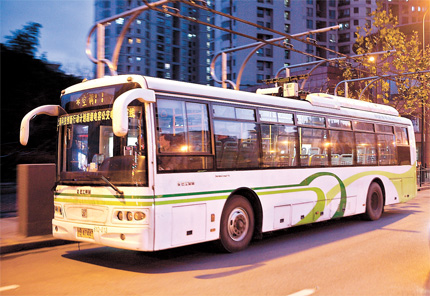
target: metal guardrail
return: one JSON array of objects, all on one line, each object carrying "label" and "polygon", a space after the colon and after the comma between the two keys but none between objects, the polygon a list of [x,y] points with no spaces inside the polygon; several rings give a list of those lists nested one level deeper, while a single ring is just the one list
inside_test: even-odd
[{"label": "metal guardrail", "polygon": [[424,168],[418,167],[417,170],[417,183],[421,188],[425,183],[430,184],[430,168]]}]

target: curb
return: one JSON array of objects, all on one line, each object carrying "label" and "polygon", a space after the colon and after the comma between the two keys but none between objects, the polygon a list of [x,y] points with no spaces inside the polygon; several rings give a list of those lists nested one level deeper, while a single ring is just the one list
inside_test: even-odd
[{"label": "curb", "polygon": [[3,255],[13,253],[30,250],[43,248],[47,247],[51,247],[63,245],[68,244],[75,243],[77,243],[73,241],[69,241],[58,239],[51,237],[52,238],[47,238],[36,240],[31,240],[27,242],[17,242],[8,244],[1,246],[0,247],[0,255]]}]

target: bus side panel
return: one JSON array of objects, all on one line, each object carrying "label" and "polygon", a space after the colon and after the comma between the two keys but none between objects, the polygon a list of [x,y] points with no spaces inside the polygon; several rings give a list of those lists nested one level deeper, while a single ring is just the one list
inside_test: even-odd
[{"label": "bus side panel", "polygon": [[215,240],[219,238],[219,228],[222,210],[228,195],[215,190],[223,187],[221,183],[207,181],[210,179],[216,179],[213,173],[176,173],[174,174],[160,174],[156,175],[156,180],[155,193],[155,213],[154,217],[155,229],[154,249],[158,250],[192,244],[207,241]]},{"label": "bus side panel", "polygon": [[257,195],[263,211],[262,231],[264,232],[341,217],[365,213],[367,195],[370,184],[377,179],[381,181],[386,195],[386,204],[399,203],[404,186],[405,177],[413,175],[411,166],[367,167],[362,167],[351,167],[265,170],[187,173],[165,173],[156,175],[155,202],[155,237],[154,248],[157,250],[218,239],[221,215],[226,200],[237,188],[247,188],[254,191]]}]

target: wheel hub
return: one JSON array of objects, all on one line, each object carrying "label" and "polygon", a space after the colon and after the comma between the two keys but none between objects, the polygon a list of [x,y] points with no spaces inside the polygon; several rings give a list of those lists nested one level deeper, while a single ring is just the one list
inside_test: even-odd
[{"label": "wheel hub", "polygon": [[231,239],[238,241],[242,240],[246,235],[248,233],[249,225],[248,219],[248,214],[241,208],[237,208],[232,211],[229,217],[228,229],[228,233]]}]

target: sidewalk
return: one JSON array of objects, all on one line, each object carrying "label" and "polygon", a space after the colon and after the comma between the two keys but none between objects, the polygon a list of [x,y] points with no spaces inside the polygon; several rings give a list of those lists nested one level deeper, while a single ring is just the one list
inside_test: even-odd
[{"label": "sidewalk", "polygon": [[74,243],[70,241],[66,241],[54,238],[50,233],[50,235],[36,236],[27,237],[19,233],[19,228],[18,230],[19,222],[18,217],[11,217],[7,218],[0,218],[0,255],[41,248],[61,245],[70,243]]},{"label": "sidewalk", "polygon": [[[66,241],[59,239],[54,238],[52,235],[36,236],[27,237],[19,233],[18,225],[19,223],[18,217],[11,217],[7,218],[0,218],[0,255],[28,250],[41,248],[62,245],[66,244],[73,243],[72,241]],[[430,183],[426,183],[421,187],[418,188],[418,191],[426,190],[430,190]]]}]

